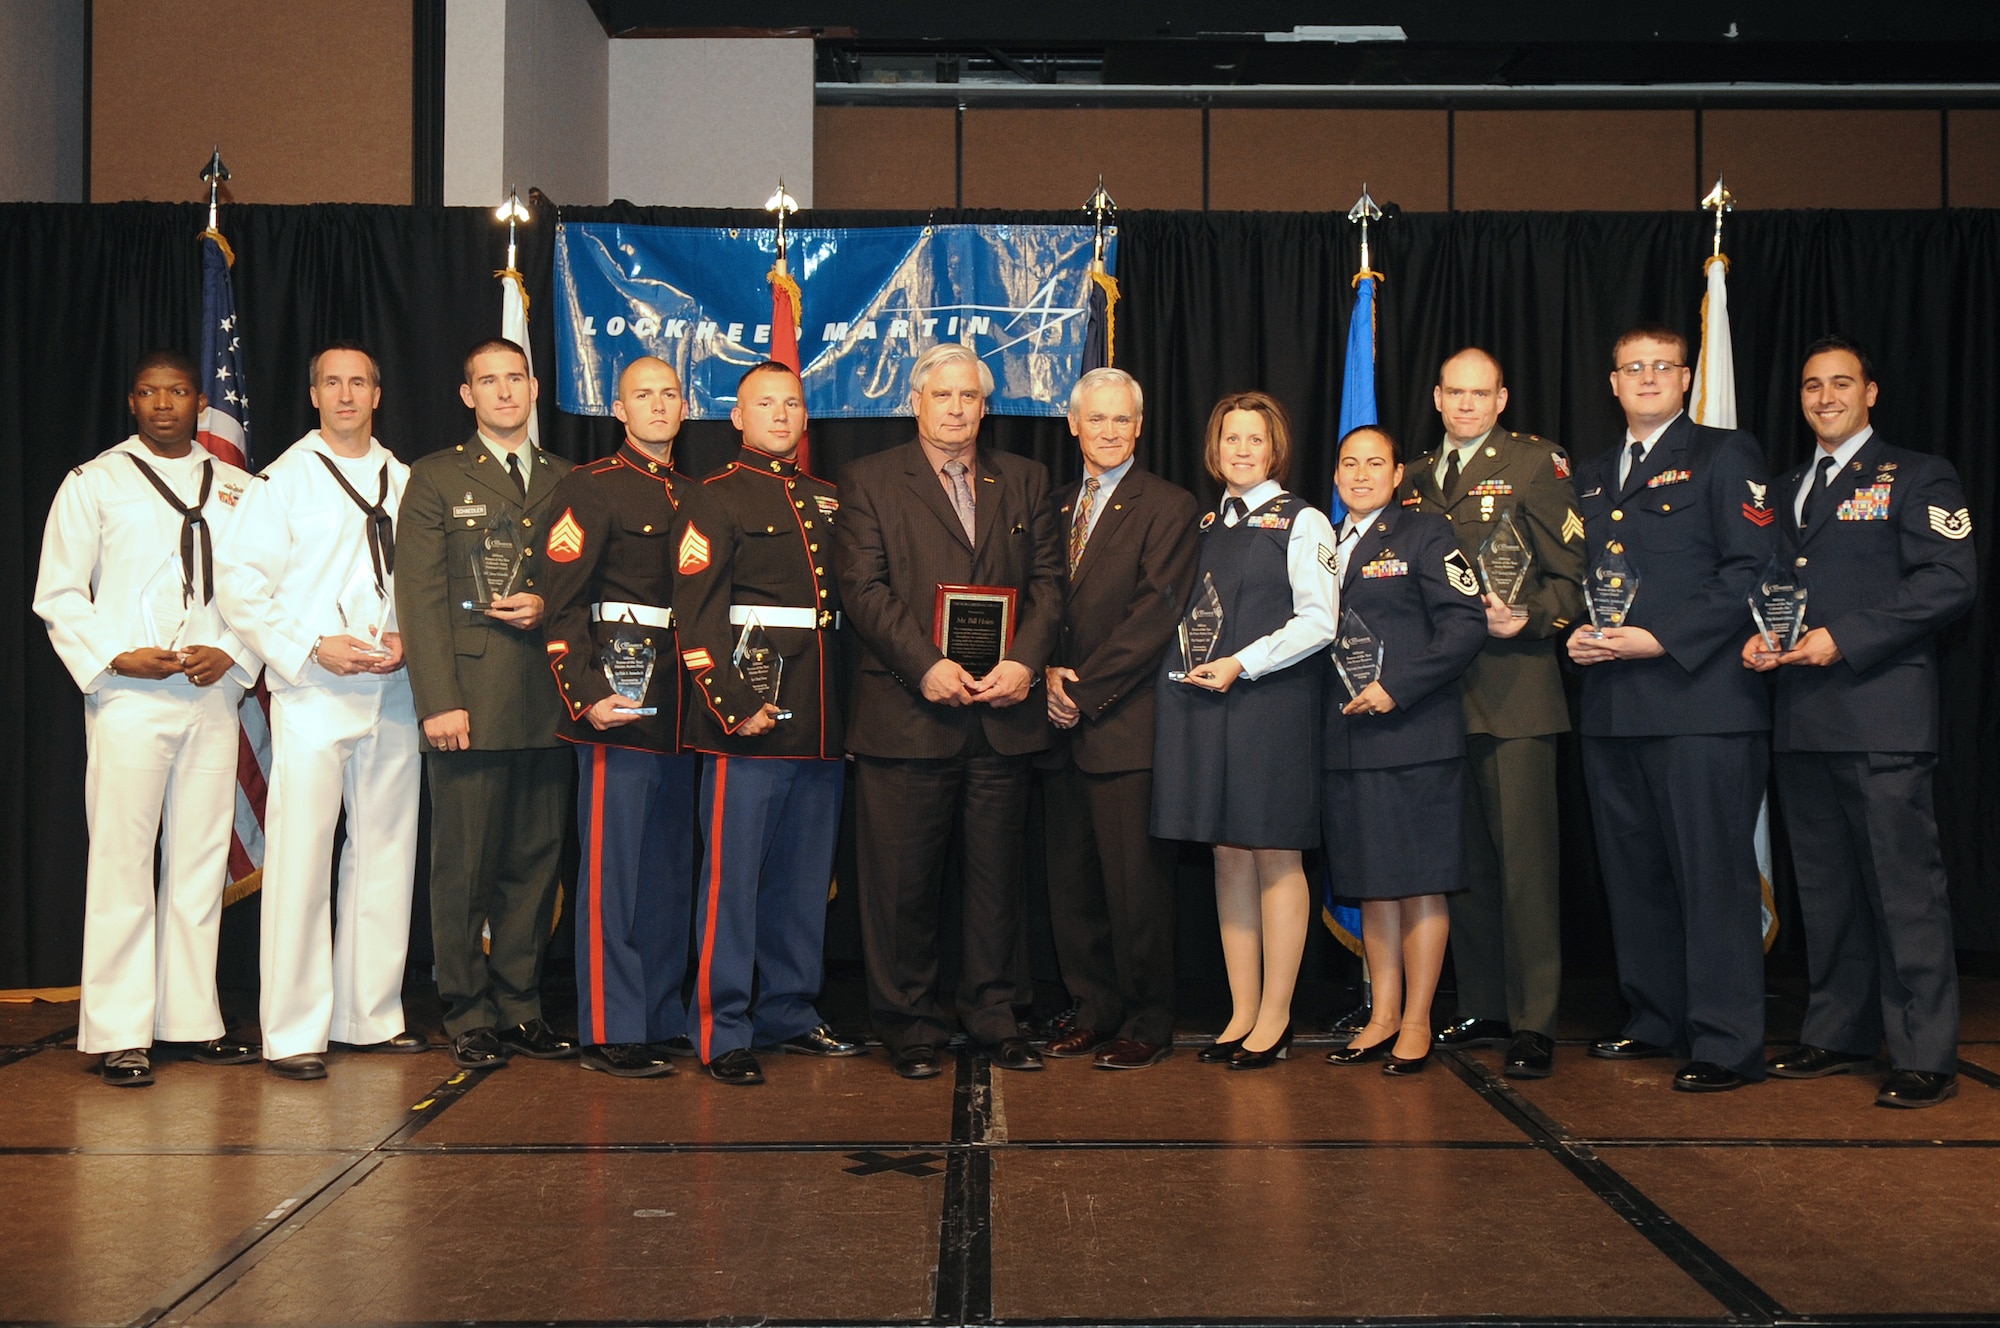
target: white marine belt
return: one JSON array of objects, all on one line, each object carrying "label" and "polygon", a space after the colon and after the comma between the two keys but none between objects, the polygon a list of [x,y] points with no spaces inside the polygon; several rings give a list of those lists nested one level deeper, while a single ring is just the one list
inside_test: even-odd
[{"label": "white marine belt", "polygon": [[[809,630],[816,630],[819,626],[819,611],[811,608],[800,608],[760,605],[732,604],[729,610],[729,622],[733,625],[747,625],[753,614],[763,626]],[[834,613],[831,626],[840,626],[840,614]]]},{"label": "white marine belt", "polygon": [[614,623],[629,622],[661,629],[671,629],[674,625],[673,609],[611,601],[604,601],[591,605],[591,621]]}]

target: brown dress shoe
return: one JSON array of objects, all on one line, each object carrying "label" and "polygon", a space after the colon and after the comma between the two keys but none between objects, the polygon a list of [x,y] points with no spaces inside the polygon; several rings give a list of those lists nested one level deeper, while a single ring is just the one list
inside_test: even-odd
[{"label": "brown dress shoe", "polygon": [[1115,1070],[1143,1069],[1157,1064],[1171,1055],[1174,1047],[1169,1043],[1155,1044],[1120,1037],[1098,1050],[1094,1058],[1096,1068]]},{"label": "brown dress shoe", "polygon": [[1112,1034],[1092,1029],[1078,1027],[1052,1038],[1046,1045],[1044,1055],[1056,1058],[1073,1058],[1088,1055],[1101,1046],[1113,1040]]}]

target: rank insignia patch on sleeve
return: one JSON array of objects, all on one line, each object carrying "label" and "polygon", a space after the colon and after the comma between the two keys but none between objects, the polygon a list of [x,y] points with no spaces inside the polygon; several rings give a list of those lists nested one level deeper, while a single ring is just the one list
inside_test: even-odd
[{"label": "rank insignia patch on sleeve", "polygon": [[1566,515],[1561,531],[1564,542],[1569,543],[1583,538],[1585,533],[1584,525],[1580,516],[1576,511],[1570,510]]},{"label": "rank insignia patch on sleeve", "polygon": [[707,569],[710,564],[710,542],[691,521],[680,544],[678,552],[678,571],[685,575],[697,573]]},{"label": "rank insignia patch on sleeve", "polygon": [[551,561],[565,563],[575,561],[582,553],[584,542],[584,531],[573,515],[573,510],[567,507],[562,515],[550,529],[545,545],[546,554]]},{"label": "rank insignia patch on sleeve", "polygon": [[1933,530],[1943,537],[1954,540],[1963,540],[1971,535],[1972,525],[1968,509],[1962,508],[1953,513],[1933,505],[1928,507],[1929,522]]},{"label": "rank insignia patch on sleeve", "polygon": [[1477,575],[1461,550],[1453,549],[1443,560],[1446,576],[1452,587],[1464,596],[1476,598],[1480,593]]}]

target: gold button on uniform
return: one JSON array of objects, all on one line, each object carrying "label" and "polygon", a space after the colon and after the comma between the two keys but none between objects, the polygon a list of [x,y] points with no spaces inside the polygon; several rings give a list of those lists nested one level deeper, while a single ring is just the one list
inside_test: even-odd
[{"label": "gold button on uniform", "polygon": [[1611,514],[1611,519],[1615,521],[1622,521],[1623,517],[1623,513],[1622,510],[1614,510]]}]

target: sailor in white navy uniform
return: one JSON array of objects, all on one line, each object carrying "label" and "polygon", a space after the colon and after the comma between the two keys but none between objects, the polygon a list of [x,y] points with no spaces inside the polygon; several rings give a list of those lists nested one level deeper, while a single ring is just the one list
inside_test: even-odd
[{"label": "sailor in white navy uniform", "polygon": [[1870,1068],[1885,1039],[1892,1073],[1875,1100],[1889,1107],[1930,1107],[1955,1094],[1959,1007],[1947,884],[1935,818],[1933,780],[1939,732],[1935,635],[1974,604],[1977,565],[1966,498],[1954,468],[1942,458],[1888,445],[1868,421],[1879,391],[1869,359],[1855,343],[1832,336],[1809,347],[1801,376],[1801,408],[1819,443],[1811,458],[1772,486],[1781,538],[1780,568],[1806,588],[1805,631],[1793,648],[1774,652],[1759,632],[1743,645],[1744,666],[1776,675],[1774,755],[1780,806],[1789,834],[1808,951],[1810,994],[1799,1046],[1768,1062],[1778,1078],[1809,1078]]},{"label": "sailor in white navy uniform", "polygon": [[[272,736],[262,908],[260,1009],[266,1057],[274,1073],[294,1079],[323,1079],[329,1041],[381,1051],[424,1051],[428,1041],[406,1028],[401,1000],[414,873],[420,776],[419,728],[394,611],[394,524],[409,470],[370,434],[380,392],[377,364],[361,347],[337,342],[312,358],[310,393],[322,422],[256,477],[218,548],[218,593],[227,619],[268,665]],[[348,814],[335,917],[329,875],[335,827],[344,803]]]},{"label": "sailor in white navy uniform", "polygon": [[[260,665],[225,623],[214,602],[213,541],[230,519],[250,477],[194,442],[196,423],[206,404],[193,363],[175,351],[155,351],[139,359],[128,400],[139,432],[76,469],[62,482],[48,519],[34,601],[55,649],[83,692],[87,759],[85,812],[89,835],[78,1050],[103,1055],[100,1072],[110,1085],[133,1086],[153,1082],[149,1050],[155,1040],[198,1043],[194,1059],[212,1065],[257,1060],[257,1047],[226,1036],[217,998],[215,966],[236,784],[239,701]],[[155,896],[155,839],[163,848]]]}]

